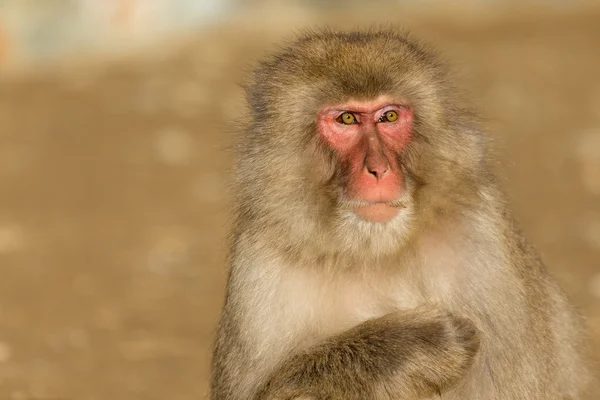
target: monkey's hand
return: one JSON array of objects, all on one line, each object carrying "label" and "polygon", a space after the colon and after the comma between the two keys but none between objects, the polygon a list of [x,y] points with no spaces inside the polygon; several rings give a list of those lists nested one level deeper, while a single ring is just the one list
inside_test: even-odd
[{"label": "monkey's hand", "polygon": [[371,399],[418,399],[441,393],[454,385],[461,379],[472,363],[479,347],[479,332],[471,321],[431,307],[423,307],[414,310],[398,311],[379,318],[367,321],[339,335],[332,337],[300,354],[293,355],[284,361],[257,393],[255,400],[340,399],[348,400]]}]

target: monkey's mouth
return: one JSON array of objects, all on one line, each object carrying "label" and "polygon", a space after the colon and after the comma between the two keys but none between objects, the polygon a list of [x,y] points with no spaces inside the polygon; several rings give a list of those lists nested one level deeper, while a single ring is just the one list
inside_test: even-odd
[{"label": "monkey's mouth", "polygon": [[350,197],[346,194],[341,194],[340,205],[343,209],[347,209],[352,210],[359,208],[370,207],[380,205],[384,205],[395,208],[404,208],[408,206],[409,198],[409,194],[406,192],[400,196],[391,200],[371,201],[363,200]]},{"label": "monkey's mouth", "polygon": [[343,209],[351,210],[353,212],[359,217],[364,220],[371,222],[381,223],[390,221],[392,219],[399,213],[399,209],[407,207],[407,202],[401,198],[390,201],[371,202],[362,200],[348,199],[343,200],[341,205]]},{"label": "monkey's mouth", "polygon": [[390,201],[384,201],[372,202],[360,200],[344,200],[342,203],[343,207],[348,209],[352,209],[364,207],[368,207],[378,205],[385,205],[396,208],[403,208],[407,206],[406,202],[402,199],[397,199]]}]

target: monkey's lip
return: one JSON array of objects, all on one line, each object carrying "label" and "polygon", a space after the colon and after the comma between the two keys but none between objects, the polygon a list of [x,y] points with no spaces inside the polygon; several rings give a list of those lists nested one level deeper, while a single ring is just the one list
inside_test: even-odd
[{"label": "monkey's lip", "polygon": [[350,209],[358,216],[362,219],[371,222],[383,223],[393,219],[398,213],[400,208],[406,207],[406,203],[401,199],[397,199],[390,201],[368,202],[370,201],[356,200],[344,200],[344,208]]},{"label": "monkey's lip", "polygon": [[392,200],[388,201],[374,201],[376,202],[362,200],[352,199],[345,199],[341,202],[345,208],[349,208],[353,209],[366,207],[370,207],[378,205],[384,205],[395,208],[402,208],[406,207],[406,201],[402,198]]},{"label": "monkey's lip", "polygon": [[353,210],[359,217],[367,221],[380,223],[389,221],[390,220],[397,215],[399,211],[398,207],[391,206],[386,202],[380,202],[376,203],[371,203],[368,205],[364,205],[357,207]]}]

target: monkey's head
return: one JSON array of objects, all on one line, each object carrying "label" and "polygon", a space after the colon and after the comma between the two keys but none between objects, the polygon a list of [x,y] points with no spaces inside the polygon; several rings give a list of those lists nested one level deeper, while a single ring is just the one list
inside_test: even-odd
[{"label": "monkey's head", "polygon": [[458,98],[447,81],[446,70],[430,51],[404,34],[390,30],[343,33],[324,30],[305,34],[259,66],[247,91],[250,116],[239,145],[240,157],[238,178],[240,201],[240,215],[276,232],[288,248],[323,243],[339,252],[388,253],[398,249],[422,227],[438,218],[447,217],[464,208],[477,196],[483,161],[481,136],[473,130],[470,115],[459,106]]}]

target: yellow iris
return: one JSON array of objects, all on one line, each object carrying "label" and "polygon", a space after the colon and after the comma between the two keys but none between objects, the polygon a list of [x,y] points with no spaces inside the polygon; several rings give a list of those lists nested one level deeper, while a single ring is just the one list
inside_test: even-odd
[{"label": "yellow iris", "polygon": [[356,118],[355,117],[352,113],[348,112],[344,112],[343,115],[342,113],[338,119],[339,123],[340,122],[347,125],[353,124],[356,122]]},{"label": "yellow iris", "polygon": [[398,115],[396,111],[394,111],[390,110],[390,111],[385,112],[384,117],[385,121],[388,122],[394,122],[398,119]]}]

